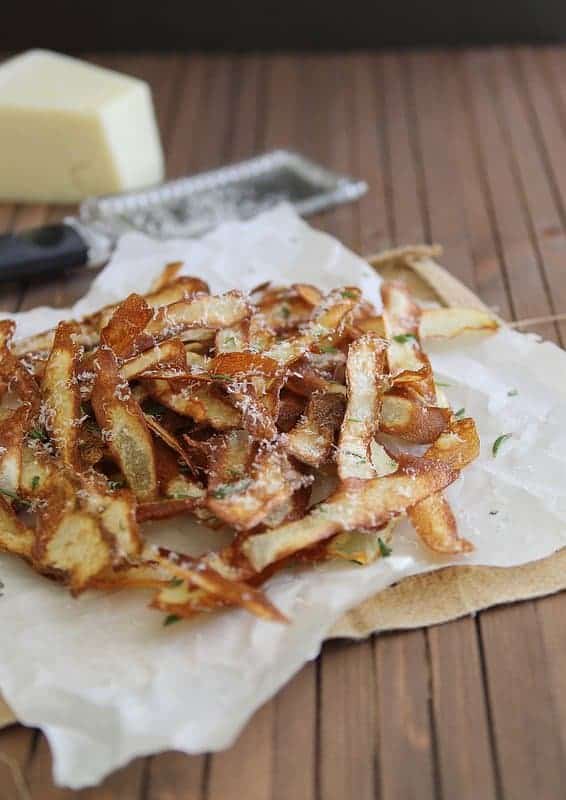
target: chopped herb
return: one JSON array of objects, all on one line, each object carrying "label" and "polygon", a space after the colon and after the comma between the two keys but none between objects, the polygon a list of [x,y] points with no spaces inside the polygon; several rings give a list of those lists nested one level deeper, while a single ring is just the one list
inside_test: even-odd
[{"label": "chopped herb", "polygon": [[320,349],[322,353],[334,354],[338,353],[338,349],[336,347],[332,346],[322,346]]},{"label": "chopped herb", "polygon": [[245,478],[232,484],[223,484],[219,486],[211,492],[212,496],[216,499],[223,499],[237,493],[245,491],[253,482],[251,478]]},{"label": "chopped herb", "polygon": [[354,418],[350,417],[347,421],[351,422],[360,423],[362,422],[362,420],[358,418]]},{"label": "chopped herb", "polygon": [[224,342],[225,344],[234,345],[236,344],[236,340],[234,336],[230,336],[226,338],[225,338]]},{"label": "chopped herb", "polygon": [[507,440],[512,437],[512,433],[507,433],[499,436],[494,442],[492,448],[492,452],[494,458],[496,456],[502,444]]},{"label": "chopped herb", "polygon": [[124,487],[126,483],[122,480],[109,480],[108,483],[109,487],[112,491],[116,491]]},{"label": "chopped herb", "polygon": [[454,417],[459,419],[463,417],[465,414],[465,408],[463,407],[454,413]]},{"label": "chopped herb", "polygon": [[393,551],[383,540],[381,537],[378,537],[378,543],[381,556],[385,558],[391,555]]},{"label": "chopped herb", "polygon": [[32,479],[31,484],[31,488],[34,492],[38,487],[40,482],[40,478],[38,475],[34,475]]},{"label": "chopped herb", "polygon": [[228,470],[228,472],[231,478],[237,479],[241,478],[243,473],[241,469],[232,468]]},{"label": "chopped herb", "polygon": [[416,341],[416,337],[414,334],[406,333],[404,334],[399,334],[392,337],[395,342],[402,344],[412,341]]},{"label": "chopped herb", "polygon": [[280,311],[281,316],[285,319],[289,319],[289,318],[291,314],[291,310],[288,305],[282,305]]},{"label": "chopped herb", "polygon": [[353,457],[357,459],[361,462],[366,462],[367,460],[366,458],[352,451],[344,451],[345,454]]},{"label": "chopped herb", "polygon": [[498,514],[499,513],[498,510],[493,510],[488,513],[493,516],[494,516]]},{"label": "chopped herb", "polygon": [[452,386],[452,384],[445,382],[443,382],[436,380],[435,381],[436,386],[443,388],[448,388]]},{"label": "chopped herb", "polygon": [[25,508],[30,509],[32,504],[15,493],[5,489],[0,488],[0,493],[8,497],[12,500],[16,502],[21,508]]},{"label": "chopped herb", "polygon": [[175,614],[170,614],[165,618],[163,622],[163,626],[166,627],[175,623],[183,619],[179,616]]},{"label": "chopped herb", "polygon": [[519,393],[519,391],[516,388],[508,390],[507,395],[509,397],[514,397],[518,395]]},{"label": "chopped herb", "polygon": [[11,499],[19,502],[20,501],[20,497],[15,493],[5,489],[1,488],[0,489],[0,493],[10,498]]},{"label": "chopped herb", "polygon": [[47,433],[44,429],[40,428],[32,428],[28,433],[28,438],[43,442],[47,442],[49,438]]},{"label": "chopped herb", "polygon": [[180,586],[184,583],[183,579],[179,578],[173,578],[169,583],[169,587],[172,588],[176,588]]},{"label": "chopped herb", "polygon": [[214,380],[226,381],[230,381],[234,378],[232,376],[227,374],[221,373],[213,373],[210,377]]},{"label": "chopped herb", "polygon": [[346,290],[341,293],[342,297],[346,299],[357,299],[357,293],[351,290]]},{"label": "chopped herb", "polygon": [[171,495],[171,499],[179,500],[188,499],[192,496],[187,492],[176,492]]}]

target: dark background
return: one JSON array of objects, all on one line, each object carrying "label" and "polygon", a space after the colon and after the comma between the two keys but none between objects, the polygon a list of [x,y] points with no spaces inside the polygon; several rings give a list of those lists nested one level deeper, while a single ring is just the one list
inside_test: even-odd
[{"label": "dark background", "polygon": [[350,0],[346,2],[311,0],[282,2],[198,0],[65,0],[27,4],[5,1],[1,4],[0,49],[13,51],[35,47],[46,47],[70,52],[84,50],[178,50],[193,49],[232,50],[371,48],[395,45],[447,45],[515,42],[560,41],[566,39],[566,0],[396,0]]}]

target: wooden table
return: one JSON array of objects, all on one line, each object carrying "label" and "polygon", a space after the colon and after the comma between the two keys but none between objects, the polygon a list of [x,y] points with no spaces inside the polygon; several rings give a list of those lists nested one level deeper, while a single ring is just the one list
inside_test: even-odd
[{"label": "wooden table", "polygon": [[[536,317],[566,310],[566,50],[521,48],[461,52],[248,56],[157,55],[95,56],[94,61],[147,78],[153,87],[170,177],[213,167],[277,147],[293,147],[337,169],[367,178],[371,190],[359,203],[340,208],[314,221],[360,253],[402,243],[439,240],[447,247],[443,263],[507,318]],[[432,629],[376,637],[360,643],[333,642],[277,696],[260,710],[235,745],[225,753],[192,757],[172,753],[138,760],[108,779],[100,788],[76,794],[53,787],[47,742],[39,733],[16,726],[0,734],[0,750],[20,766],[33,799],[52,800],[63,798],[166,800],[366,800],[455,800],[554,800],[566,795],[566,595],[496,609]],[[54,282],[2,288],[1,308],[15,310],[46,303],[65,305],[85,291],[90,277],[70,275]],[[0,207],[1,228],[22,228],[60,217],[62,210],[43,207]],[[0,799],[9,800],[19,797],[9,772],[0,762]],[[563,345],[566,325],[544,324],[534,330]]]}]

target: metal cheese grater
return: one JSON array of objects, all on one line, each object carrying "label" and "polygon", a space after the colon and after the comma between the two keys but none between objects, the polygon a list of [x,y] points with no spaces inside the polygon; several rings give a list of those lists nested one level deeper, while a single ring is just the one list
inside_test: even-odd
[{"label": "metal cheese grater", "polygon": [[157,187],[132,193],[87,199],[80,205],[78,217],[66,217],[63,223],[41,227],[19,233],[0,236],[0,281],[36,277],[59,272],[70,268],[101,265],[108,260],[120,236],[128,231],[138,231],[158,239],[199,237],[227,220],[247,219],[284,201],[292,204],[299,214],[308,215],[360,197],[367,189],[367,183],[336,174],[293,152],[278,150],[230,166],[167,183]]}]

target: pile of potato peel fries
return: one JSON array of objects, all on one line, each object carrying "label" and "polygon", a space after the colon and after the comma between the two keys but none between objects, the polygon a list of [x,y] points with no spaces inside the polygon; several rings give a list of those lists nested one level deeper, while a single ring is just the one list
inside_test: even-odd
[{"label": "pile of potato peel fries", "polygon": [[[151,605],[172,620],[228,606],[238,606],[266,619],[286,621],[259,587],[281,567],[340,559],[365,565],[388,554],[395,523],[406,515],[424,544],[438,553],[456,554],[468,552],[472,545],[459,535],[454,516],[442,492],[479,453],[479,441],[473,420],[453,413],[436,381],[422,342],[428,338],[448,338],[470,330],[493,332],[499,325],[487,312],[474,309],[419,308],[402,282],[383,283],[380,314],[356,287],[346,286],[324,294],[308,283],[282,287],[264,283],[247,296],[237,291],[212,296],[203,280],[179,275],[181,264],[168,264],[149,295],[130,294],[123,302],[78,321],[60,322],[56,329],[14,343],[14,322],[0,321],[0,550],[21,557],[37,572],[69,587],[74,596],[88,589],[143,587],[156,590]],[[144,522],[188,514],[212,529],[226,526],[234,533],[230,545],[197,558],[148,543],[142,532]]]}]

